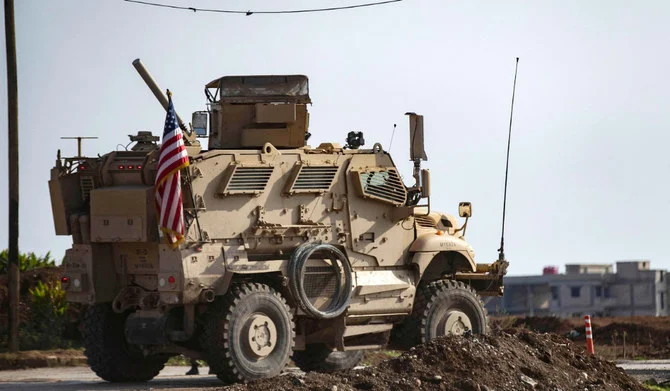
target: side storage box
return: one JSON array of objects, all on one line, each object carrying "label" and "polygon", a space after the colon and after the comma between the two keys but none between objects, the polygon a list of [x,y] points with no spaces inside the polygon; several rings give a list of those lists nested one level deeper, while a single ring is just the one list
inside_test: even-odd
[{"label": "side storage box", "polygon": [[56,235],[71,235],[71,230],[69,224],[70,215],[82,211],[84,204],[81,193],[78,175],[69,175],[49,180],[49,188],[53,218]]},{"label": "side storage box", "polygon": [[153,241],[157,239],[158,232],[154,201],[154,188],[149,186],[125,186],[95,189],[91,191],[91,242],[142,242]]}]

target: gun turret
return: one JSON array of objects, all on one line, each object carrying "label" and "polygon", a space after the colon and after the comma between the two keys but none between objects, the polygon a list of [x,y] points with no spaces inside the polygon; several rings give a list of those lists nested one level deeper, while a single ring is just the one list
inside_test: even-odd
[{"label": "gun turret", "polygon": [[156,143],[161,139],[157,136],[153,136],[151,132],[145,131],[138,131],[137,135],[128,135],[131,141],[136,143],[132,148],[133,151],[150,151],[158,147]]}]

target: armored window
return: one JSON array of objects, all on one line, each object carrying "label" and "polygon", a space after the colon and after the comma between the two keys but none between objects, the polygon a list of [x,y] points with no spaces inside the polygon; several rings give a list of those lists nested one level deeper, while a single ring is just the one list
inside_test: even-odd
[{"label": "armored window", "polygon": [[328,165],[330,166],[310,166],[298,164],[294,170],[292,177],[288,182],[288,185],[286,191],[288,194],[301,193],[322,193],[328,191],[331,187],[334,179],[338,171],[338,166]]},{"label": "armored window", "polygon": [[221,182],[216,194],[224,196],[239,194],[258,194],[264,191],[271,176],[274,168],[271,166],[243,166],[235,164],[231,164]]},{"label": "armored window", "polygon": [[580,297],[581,289],[581,287],[577,286],[575,287],[571,287],[571,297],[575,298]]},{"label": "armored window", "polygon": [[405,204],[407,193],[406,189],[400,178],[399,174],[395,168],[383,168],[374,170],[352,170],[354,177],[354,184],[357,188],[361,196],[393,204],[393,205],[400,206]]}]

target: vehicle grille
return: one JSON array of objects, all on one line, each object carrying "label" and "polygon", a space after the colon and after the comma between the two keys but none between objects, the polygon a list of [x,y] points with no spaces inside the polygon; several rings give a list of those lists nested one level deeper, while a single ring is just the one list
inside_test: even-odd
[{"label": "vehicle grille", "polygon": [[228,194],[256,194],[264,191],[271,176],[273,171],[273,167],[238,167],[236,166],[233,173],[227,182],[222,193],[225,195]]},{"label": "vehicle grille", "polygon": [[89,176],[80,176],[80,183],[81,195],[82,199],[86,201],[90,199],[90,192],[95,188],[94,179],[93,177]]},{"label": "vehicle grille", "polygon": [[338,170],[338,166],[299,166],[299,172],[290,188],[289,193],[301,193],[324,192],[329,190]]},{"label": "vehicle grille", "polygon": [[311,303],[318,309],[321,310],[325,309],[330,304],[337,293],[338,282],[335,270],[329,266],[308,266],[305,270],[303,281],[304,290]]},{"label": "vehicle grille", "polygon": [[416,216],[415,219],[416,222],[419,226],[429,228],[435,228],[437,224],[438,223],[428,216]]}]

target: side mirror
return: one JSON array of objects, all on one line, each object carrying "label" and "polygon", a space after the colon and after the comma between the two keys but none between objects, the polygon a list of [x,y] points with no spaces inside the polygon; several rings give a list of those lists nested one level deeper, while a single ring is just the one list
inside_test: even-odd
[{"label": "side mirror", "polygon": [[410,161],[423,160],[427,160],[427,156],[425,151],[424,144],[423,116],[411,112],[405,114],[409,116],[410,124],[409,122],[410,140]]},{"label": "side mirror", "polygon": [[459,205],[459,216],[462,217],[467,218],[472,216],[472,210],[471,203],[469,202],[460,202]]},{"label": "side mirror", "polygon": [[207,111],[197,111],[192,114],[192,119],[191,123],[197,137],[204,138],[208,136],[208,130],[209,116]]},{"label": "side mirror", "polygon": [[421,189],[422,195],[425,199],[426,198],[430,197],[430,171],[427,169],[422,169],[421,172]]}]

